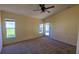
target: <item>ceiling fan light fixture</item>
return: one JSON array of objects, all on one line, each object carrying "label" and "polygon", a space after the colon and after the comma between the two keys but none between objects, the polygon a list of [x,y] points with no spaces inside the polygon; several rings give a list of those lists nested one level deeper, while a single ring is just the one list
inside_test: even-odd
[{"label": "ceiling fan light fixture", "polygon": [[40,10],[45,13],[46,12],[50,13],[51,12],[46,9],[50,9],[55,7],[56,6],[45,7],[45,4],[39,4],[40,8],[41,9],[35,11],[40,11]]}]

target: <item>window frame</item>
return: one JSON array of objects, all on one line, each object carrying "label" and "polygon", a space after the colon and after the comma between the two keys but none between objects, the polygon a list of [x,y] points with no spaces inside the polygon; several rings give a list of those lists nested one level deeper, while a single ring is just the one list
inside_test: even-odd
[{"label": "window frame", "polygon": [[6,39],[15,39],[16,37],[16,33],[15,29],[16,31],[16,26],[15,25],[17,24],[14,24],[15,28],[13,28],[15,33],[14,36],[15,37],[7,37],[7,29],[9,28],[6,28],[6,24],[7,20],[9,22],[14,22],[15,23],[14,19],[6,19],[5,22],[5,29],[6,35]]}]

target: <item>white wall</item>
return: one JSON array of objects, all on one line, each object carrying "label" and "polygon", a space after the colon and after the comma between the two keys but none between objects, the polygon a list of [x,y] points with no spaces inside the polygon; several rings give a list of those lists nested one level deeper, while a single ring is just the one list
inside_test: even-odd
[{"label": "white wall", "polygon": [[2,36],[1,25],[1,11],[0,14],[0,51],[1,53],[2,45]]}]

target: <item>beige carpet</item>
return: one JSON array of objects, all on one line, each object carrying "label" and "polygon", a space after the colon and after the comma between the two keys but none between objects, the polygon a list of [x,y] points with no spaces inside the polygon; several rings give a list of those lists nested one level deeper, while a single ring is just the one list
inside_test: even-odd
[{"label": "beige carpet", "polygon": [[48,37],[43,37],[41,38],[35,39],[22,42],[15,44],[7,46],[5,46],[2,50],[2,54],[74,54],[76,49],[74,48],[76,47],[66,44],[62,43],[53,39],[49,39]]}]

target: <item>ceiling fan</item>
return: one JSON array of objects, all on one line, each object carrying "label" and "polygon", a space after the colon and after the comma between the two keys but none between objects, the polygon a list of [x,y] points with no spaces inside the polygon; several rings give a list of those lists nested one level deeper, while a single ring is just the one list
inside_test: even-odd
[{"label": "ceiling fan", "polygon": [[54,6],[46,7],[45,4],[39,4],[40,9],[36,10],[32,10],[35,11],[47,12],[49,13],[51,12],[46,9],[50,9],[56,7]]}]

